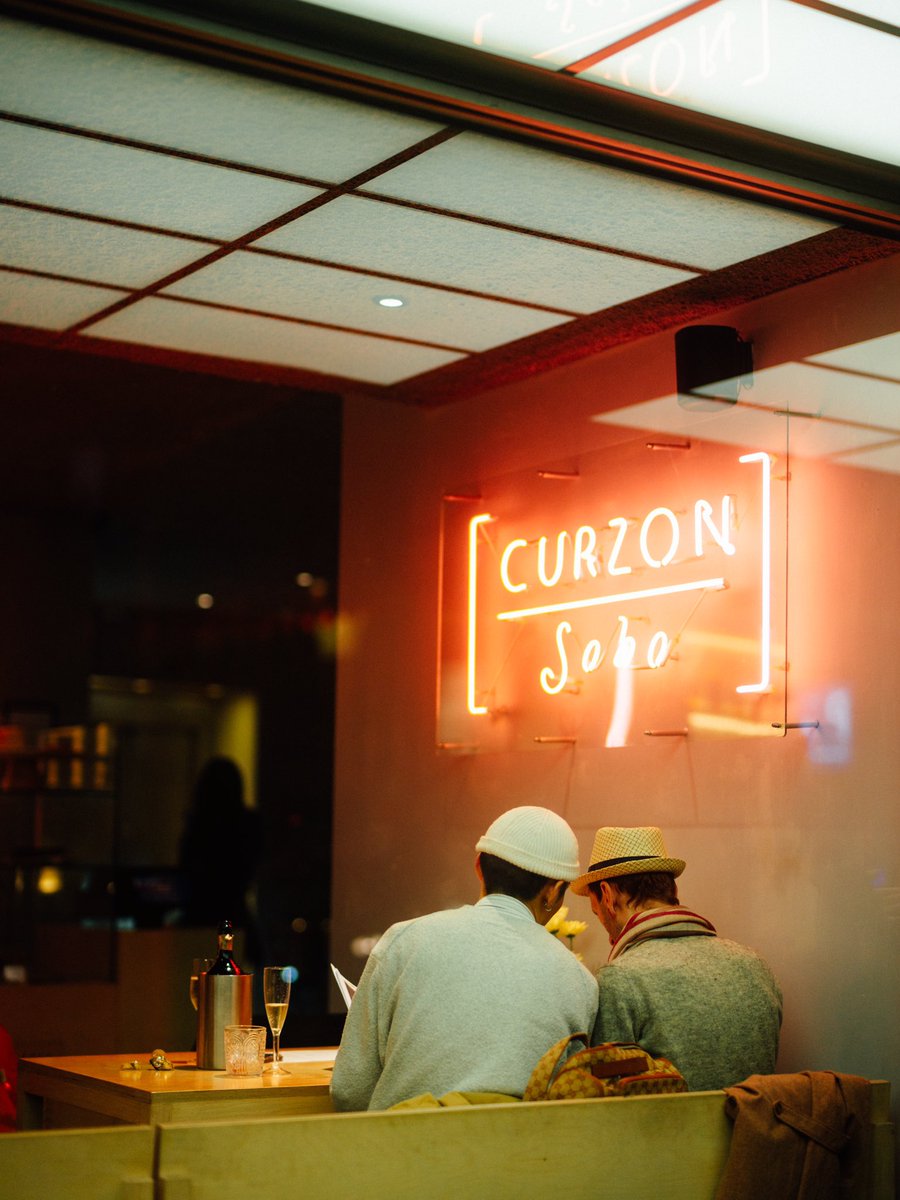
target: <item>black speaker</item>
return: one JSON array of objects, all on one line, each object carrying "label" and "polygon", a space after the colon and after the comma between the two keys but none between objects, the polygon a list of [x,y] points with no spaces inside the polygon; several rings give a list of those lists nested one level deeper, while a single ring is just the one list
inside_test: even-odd
[{"label": "black speaker", "polygon": [[683,407],[715,409],[736,403],[741,386],[752,386],[752,348],[750,343],[743,341],[735,328],[717,325],[697,325],[682,328],[675,333],[675,352],[678,401]]}]

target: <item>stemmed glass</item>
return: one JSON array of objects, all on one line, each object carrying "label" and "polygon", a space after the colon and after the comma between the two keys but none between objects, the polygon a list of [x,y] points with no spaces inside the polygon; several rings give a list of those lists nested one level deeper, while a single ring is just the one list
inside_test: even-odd
[{"label": "stemmed glass", "polygon": [[197,1010],[199,997],[199,979],[200,975],[206,973],[213,964],[214,958],[193,958],[190,979],[190,1000],[194,1009]]},{"label": "stemmed glass", "polygon": [[291,1074],[286,1068],[280,1065],[280,1036],[286,1017],[290,999],[292,968],[283,966],[266,966],[264,970],[264,1000],[267,1018],[273,1036],[273,1062],[265,1067],[264,1074]]}]

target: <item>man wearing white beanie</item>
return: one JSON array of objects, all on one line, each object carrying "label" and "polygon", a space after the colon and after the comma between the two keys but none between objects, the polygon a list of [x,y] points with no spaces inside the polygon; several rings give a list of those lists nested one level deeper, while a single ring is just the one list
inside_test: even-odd
[{"label": "man wearing white beanie", "polygon": [[482,888],[479,902],[392,925],[378,942],[368,960],[350,1009],[333,1071],[332,1096],[336,1110],[384,1109],[427,1093],[437,1097],[452,1092],[521,1096],[538,1059],[563,1036],[592,1030],[598,1002],[597,983],[572,952],[542,927],[561,906],[567,885],[579,875],[577,840],[569,825],[554,812],[534,805],[511,809],[495,820],[477,843],[475,866]]}]

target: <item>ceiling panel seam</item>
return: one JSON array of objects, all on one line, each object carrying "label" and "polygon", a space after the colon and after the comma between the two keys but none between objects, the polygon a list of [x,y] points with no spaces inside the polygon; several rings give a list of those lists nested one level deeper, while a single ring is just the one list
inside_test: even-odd
[{"label": "ceiling panel seam", "polygon": [[346,190],[358,190],[365,184],[412,160],[457,136],[460,130],[452,128],[445,128],[409,146],[376,164],[359,172],[341,185]]},{"label": "ceiling panel seam", "polygon": [[[606,244],[543,231],[507,222],[474,216],[417,202],[400,200],[362,191],[344,193],[339,189],[329,188],[329,200],[350,194],[375,202],[475,224],[479,226],[525,237],[639,262],[685,271],[699,276],[708,275],[712,269],[679,260],[623,249]],[[7,206],[79,220],[226,248],[233,244],[229,241],[206,234],[184,232],[169,226],[161,226],[0,195],[0,206]],[[249,253],[331,266],[345,270],[378,275],[384,278],[468,295],[498,297],[495,293],[482,293],[464,288],[417,279],[380,270],[301,255],[282,250],[248,245],[241,248]],[[510,297],[500,297],[509,303],[563,313],[571,311],[517,300]]]},{"label": "ceiling panel seam", "polygon": [[[229,303],[179,295],[171,296],[153,290],[145,294],[145,290],[94,278],[0,262],[0,271],[97,288],[133,295],[135,300],[150,298],[174,299],[221,310],[357,332],[371,332],[354,327],[328,323]],[[453,288],[411,278],[384,275],[378,272],[377,277],[410,284],[418,287],[460,295],[488,302],[519,307],[532,311],[545,312],[575,320],[585,316],[580,312],[550,307],[507,298],[501,295],[478,292],[471,289]],[[291,261],[373,277],[376,273],[358,268],[348,268],[325,261],[260,251],[273,257],[283,257]],[[470,351],[455,345],[372,332],[371,336],[465,353]],[[71,326],[66,332],[77,332],[76,326]],[[99,320],[103,314],[99,314],[90,321]],[[113,313],[104,311],[107,316]]]},{"label": "ceiling panel seam", "polygon": [[127,286],[64,273],[43,270],[4,263],[0,262],[0,271],[10,274],[27,276],[61,282],[70,283],[100,289],[114,291],[121,294],[130,290]]},{"label": "ceiling panel seam", "polygon": [[[369,191],[364,185],[402,164],[457,135],[459,130],[443,130],[340,183],[249,166],[236,160],[218,158],[171,147],[11,113],[0,110],[0,119],[76,137],[81,136],[139,151],[174,157],[179,159],[322,189],[328,193],[327,200],[351,194],[379,203],[440,216],[573,247],[597,251],[636,261],[702,274],[706,273],[706,268],[676,259],[652,255],[478,215]],[[143,228],[162,233],[167,229],[118,221],[125,227]],[[201,235],[196,239],[219,245],[228,245],[224,241]],[[71,214],[90,219],[114,221],[110,218],[95,217],[72,210]],[[0,203],[17,202],[0,196]]]},{"label": "ceiling panel seam", "polygon": [[345,184],[330,188],[320,196],[316,196],[245,233],[239,238],[217,247],[193,262],[171,272],[127,297],[121,299],[108,307],[73,324],[66,332],[77,333],[159,291],[244,248],[250,243],[292,222],[354,188],[357,180],[369,181],[384,171],[390,170],[401,161],[405,162],[447,139],[441,131],[371,167],[353,177]]},{"label": "ceiling panel seam", "polygon": [[[291,54],[238,40],[238,29],[216,32],[183,25],[171,5],[164,19],[129,10],[103,9],[74,0],[0,0],[0,9],[28,20],[57,25],[101,38],[378,106],[449,122],[602,162],[616,163],[632,171],[687,182],[698,187],[750,197],[785,208],[816,214],[879,234],[896,235],[900,221],[895,203],[896,169],[844,152],[824,152],[822,147],[783,135],[765,134],[736,122],[661,105],[636,94],[624,97],[560,72],[507,62],[491,64],[454,53],[456,89],[477,88],[469,94],[442,94],[425,74],[413,82],[384,77],[362,59],[350,66],[317,58],[314,46],[300,45]],[[505,85],[491,91],[492,72],[499,71]],[[407,34],[403,45],[418,46],[420,40]],[[316,9],[300,3],[291,9]],[[825,8],[808,0],[807,8]]]},{"label": "ceiling panel seam", "polygon": [[89,128],[32,116],[7,110],[0,110],[0,120],[20,125],[57,133],[67,136],[80,137],[140,152],[154,154],[297,184],[313,187],[326,186],[320,181],[292,173],[202,153]]},{"label": "ceiling panel seam", "polygon": [[[177,294],[168,294],[129,288],[125,285],[67,274],[0,263],[0,272],[73,284],[128,294],[123,300],[129,299],[134,303],[144,299],[156,299],[298,325],[320,328],[397,343],[451,352],[467,356],[477,353],[470,348],[453,344],[392,334],[365,328],[322,321],[240,305]],[[82,329],[113,315],[130,304],[111,305],[83,321],[59,332],[59,338],[64,339],[80,335]],[[504,304],[509,302],[495,296],[467,293],[479,299]],[[575,320],[582,315],[578,313],[560,313]],[[521,305],[527,309],[538,306]]]},{"label": "ceiling panel seam", "polygon": [[217,247],[194,261],[179,268],[136,290],[132,294],[70,326],[67,332],[76,333],[120,311],[201,270],[245,247],[250,241],[263,236],[289,223],[313,208],[319,207],[333,197],[327,193],[324,197],[316,197],[247,232],[239,238]]},{"label": "ceiling panel seam", "polygon": [[573,318],[583,315],[580,311],[547,305],[520,299],[496,292],[484,292],[476,289],[453,285],[377,269],[343,263],[332,260],[261,247],[247,246],[245,253],[327,268],[348,273],[378,278],[432,290],[520,307],[530,310],[550,313]]},{"label": "ceiling panel seam", "polygon": [[[693,0],[693,2],[674,12],[670,13],[622,38],[560,68],[560,73],[574,76],[619,53],[667,29],[708,8],[718,4],[721,0]],[[555,51],[551,50],[535,55],[536,60],[552,55]]]},{"label": "ceiling panel seam", "polygon": [[611,245],[542,230],[475,214],[470,214],[402,198],[385,196],[360,188],[355,194],[368,199],[377,200],[397,206],[435,215],[446,216],[494,229],[532,237],[569,246],[600,252],[631,260],[687,271],[700,275],[707,274],[709,269],[678,260],[645,254],[638,251],[619,248]]},{"label": "ceiling panel seam", "polygon": [[[488,292],[331,260],[279,250],[248,245],[240,252],[256,256],[327,268],[342,272],[377,278],[440,292],[469,297],[566,317],[575,318],[583,315],[582,311],[528,301],[496,292]],[[123,229],[220,247],[228,247],[232,243],[197,234],[188,234],[165,227],[160,227],[90,214],[41,204],[0,198],[0,207],[7,206],[64,218],[85,221]],[[62,274],[0,263],[0,269],[38,275],[73,282],[106,286],[119,290],[131,290],[124,284],[99,284],[82,276]]]},{"label": "ceiling panel seam", "polygon": [[386,159],[367,168],[345,181],[327,181],[231,159],[214,156],[169,145],[144,140],[0,109],[0,120],[67,136],[80,137],[137,151],[164,156],[310,187],[354,189],[457,135],[459,130],[447,128],[414,143]]},{"label": "ceiling panel seam", "polygon": [[280,322],[332,330],[349,334],[374,338],[388,342],[405,344],[446,351],[468,356],[473,353],[472,349],[455,345],[384,333],[379,331],[337,324],[231,304],[180,295],[159,294],[151,298],[176,303],[183,303],[205,308],[252,316]]},{"label": "ceiling panel seam", "polygon": [[99,214],[0,195],[0,205],[54,216],[156,235],[215,246],[224,246],[229,244],[226,239],[216,238],[207,234],[189,233],[169,227],[157,226]]},{"label": "ceiling panel seam", "polygon": [[[693,2],[648,24],[617,40],[559,68],[559,73],[573,76],[587,70],[605,60],[614,57],[623,51],[683,22],[701,11],[719,4],[721,0],[693,0]],[[795,4],[884,33],[895,36],[900,35],[900,28],[887,22],[819,0],[789,0]],[[553,56],[557,47],[534,55],[536,60]]]},{"label": "ceiling panel seam", "polygon": [[857,12],[822,0],[790,0],[791,3],[804,7],[881,32],[894,36],[900,36],[900,26],[886,22],[861,12]]}]

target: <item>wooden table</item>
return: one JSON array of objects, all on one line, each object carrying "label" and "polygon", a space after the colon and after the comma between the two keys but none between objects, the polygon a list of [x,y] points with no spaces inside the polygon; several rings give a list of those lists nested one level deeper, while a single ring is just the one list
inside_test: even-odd
[{"label": "wooden table", "polygon": [[[291,1073],[285,1076],[230,1077],[222,1070],[197,1070],[194,1052],[167,1053],[174,1069],[160,1072],[149,1066],[150,1053],[22,1059],[19,1068],[19,1126],[24,1129],[49,1129],[121,1124],[152,1124],[301,1115],[333,1111],[329,1090],[335,1048],[283,1050],[283,1063]],[[138,1071],[124,1065],[133,1059],[140,1063]]]}]

